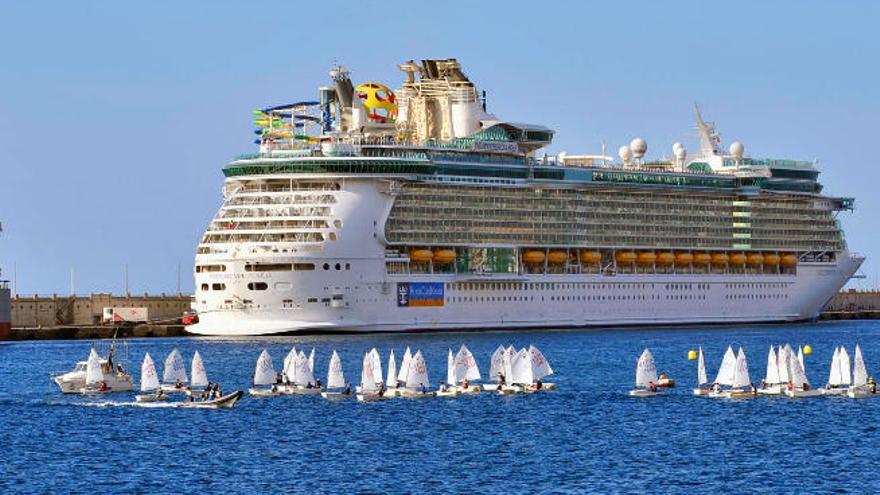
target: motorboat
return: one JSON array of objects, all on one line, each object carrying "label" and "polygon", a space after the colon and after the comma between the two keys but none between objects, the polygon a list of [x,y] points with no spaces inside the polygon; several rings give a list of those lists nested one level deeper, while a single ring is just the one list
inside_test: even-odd
[{"label": "motorboat", "polygon": [[[115,345],[111,345],[110,351],[107,359],[98,357],[99,370],[101,374],[100,382],[105,384],[105,392],[128,392],[136,390],[132,376],[124,370],[119,362],[114,369],[113,359],[115,352]],[[70,371],[51,377],[52,381],[58,385],[62,393],[80,393],[86,386],[86,374],[89,360],[76,363],[75,367]],[[90,353],[90,358],[93,352],[97,357],[97,353],[93,348]]]},{"label": "motorboat", "polygon": [[192,400],[180,402],[178,407],[185,408],[227,409],[232,408],[244,395],[243,391],[239,390],[212,400]]}]

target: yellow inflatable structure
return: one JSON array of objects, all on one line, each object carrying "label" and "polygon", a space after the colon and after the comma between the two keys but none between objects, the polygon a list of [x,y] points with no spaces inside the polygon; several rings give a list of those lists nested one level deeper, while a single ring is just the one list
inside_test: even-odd
[{"label": "yellow inflatable structure", "polygon": [[367,116],[371,121],[381,123],[394,122],[398,114],[398,106],[394,93],[386,86],[380,83],[374,82],[366,82],[356,87],[355,90],[367,111]]}]

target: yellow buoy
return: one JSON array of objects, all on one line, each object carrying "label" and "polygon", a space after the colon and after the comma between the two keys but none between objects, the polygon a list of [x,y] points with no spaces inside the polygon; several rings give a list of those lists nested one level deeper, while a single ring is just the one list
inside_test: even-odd
[{"label": "yellow buoy", "polygon": [[691,360],[692,361],[697,359],[697,352],[694,350],[689,350],[687,356],[688,356],[688,360]]},{"label": "yellow buoy", "polygon": [[805,345],[803,349],[805,355],[808,355],[812,354],[812,347],[809,345]]}]

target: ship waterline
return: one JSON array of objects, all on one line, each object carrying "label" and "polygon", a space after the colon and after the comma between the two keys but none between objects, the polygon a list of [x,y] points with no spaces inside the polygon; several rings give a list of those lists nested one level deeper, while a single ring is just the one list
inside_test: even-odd
[{"label": "ship waterline", "polygon": [[[535,151],[549,144],[554,132],[541,126],[503,122],[485,112],[473,88],[454,60],[401,64],[408,76],[397,100],[387,95],[371,108],[370,87],[353,89],[344,69],[333,69],[335,89],[321,88],[321,100],[260,111],[269,131],[260,135],[260,153],[236,159],[225,168],[224,202],[198,246],[195,268],[197,323],[188,330],[203,335],[251,335],[319,331],[383,331],[801,321],[812,319],[856,271],[864,259],[848,251],[836,215],[852,208],[853,199],[822,196],[816,166],[804,161],[747,159],[735,142],[728,156],[719,150],[717,132],[697,114],[702,150],[690,160],[679,147],[674,162],[632,161],[630,148],[621,149],[622,164],[609,164],[606,155],[535,157]],[[290,140],[274,131],[273,117],[299,133],[311,121],[320,127]],[[631,148],[644,155],[644,141],[634,140]],[[320,117],[303,114],[317,104]]]}]

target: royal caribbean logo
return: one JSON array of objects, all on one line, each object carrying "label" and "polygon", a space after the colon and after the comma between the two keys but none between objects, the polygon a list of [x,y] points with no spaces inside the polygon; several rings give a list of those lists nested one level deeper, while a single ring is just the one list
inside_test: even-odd
[{"label": "royal caribbean logo", "polygon": [[402,282],[397,284],[397,303],[398,307],[440,307],[444,306],[444,283]]}]

